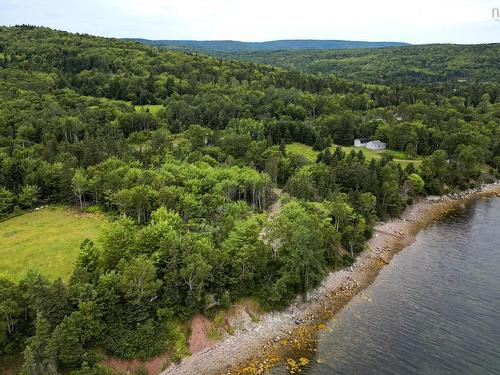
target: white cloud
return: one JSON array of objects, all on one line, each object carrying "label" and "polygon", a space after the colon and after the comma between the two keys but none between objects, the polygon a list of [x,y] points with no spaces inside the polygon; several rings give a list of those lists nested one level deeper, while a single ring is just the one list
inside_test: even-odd
[{"label": "white cloud", "polygon": [[405,41],[415,43],[446,42],[471,43],[500,41],[500,22],[495,22],[491,16],[491,8],[500,6],[500,0],[475,1],[471,0],[422,0],[418,1],[388,0],[371,1],[365,0],[338,1],[314,0],[303,1],[291,0],[136,0],[90,0],[84,1],[52,0],[39,1],[33,0],[0,0],[0,24],[28,23],[48,26],[71,31],[86,32],[99,35],[119,37],[142,37],[156,39],[228,39],[250,41],[297,38]]}]

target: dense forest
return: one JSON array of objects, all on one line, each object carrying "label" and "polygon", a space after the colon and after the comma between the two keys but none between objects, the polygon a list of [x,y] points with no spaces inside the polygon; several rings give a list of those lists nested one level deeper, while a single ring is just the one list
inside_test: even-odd
[{"label": "dense forest", "polygon": [[[110,371],[98,363],[102,352],[125,359],[149,357],[170,349],[175,360],[188,353],[180,324],[199,312],[212,314],[243,297],[253,297],[266,309],[279,309],[318,284],[327,272],[349,265],[364,246],[376,222],[399,214],[416,196],[454,191],[494,180],[500,169],[500,102],[494,74],[489,85],[464,85],[459,91],[446,91],[438,81],[435,88],[386,84],[384,78],[376,84],[367,84],[326,73],[315,74],[150,47],[138,43],[69,33],[31,26],[0,27],[0,216],[7,216],[45,204],[73,204],[84,210],[100,209],[113,218],[102,232],[99,244],[84,240],[71,280],[50,282],[41,274],[30,272],[17,284],[0,275],[0,356],[24,352],[24,373],[29,375],[70,373],[74,375],[106,374]],[[351,145],[357,136],[385,141],[390,148],[422,162],[401,167],[388,153],[369,161],[361,151],[346,153],[339,145]],[[312,146],[320,153],[314,162],[285,148],[292,141]],[[474,53],[475,61],[482,60],[481,74],[498,69],[488,46]],[[283,209],[272,221],[267,218],[266,209],[279,198]]]},{"label": "dense forest", "polygon": [[499,84],[500,74],[498,63],[500,56],[500,44],[467,45],[433,44],[429,45],[395,46],[385,48],[365,49],[295,50],[283,49],[279,51],[230,51],[222,52],[214,49],[208,52],[229,59],[249,61],[294,69],[312,73],[333,73],[344,78],[360,80],[370,83],[424,85],[438,83],[453,83],[454,88],[459,89],[463,86],[492,83]]}]

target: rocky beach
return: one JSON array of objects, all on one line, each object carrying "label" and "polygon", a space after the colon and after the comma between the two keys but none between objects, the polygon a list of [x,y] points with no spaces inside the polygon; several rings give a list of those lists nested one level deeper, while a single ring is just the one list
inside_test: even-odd
[{"label": "rocky beach", "polygon": [[326,277],[321,286],[311,291],[305,300],[299,297],[284,311],[265,313],[258,322],[250,322],[241,330],[234,335],[201,351],[166,369],[161,375],[194,374],[258,374],[263,373],[280,361],[286,361],[289,370],[296,371],[307,364],[307,354],[315,351],[315,341],[318,332],[326,328],[324,323],[335,315],[351,298],[370,285],[384,265],[388,264],[394,255],[413,242],[417,233],[429,224],[470,200],[500,194],[500,183],[485,185],[479,188],[437,197],[429,196],[409,206],[399,218],[379,223],[374,229],[373,236],[368,242],[365,250],[351,267],[331,273]]}]

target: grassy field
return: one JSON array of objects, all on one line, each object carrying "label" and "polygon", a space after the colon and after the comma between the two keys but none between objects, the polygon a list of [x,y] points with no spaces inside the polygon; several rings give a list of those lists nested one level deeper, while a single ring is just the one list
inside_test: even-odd
[{"label": "grassy field", "polygon": [[160,104],[156,105],[152,105],[148,104],[149,105],[136,105],[135,108],[136,112],[145,112],[149,111],[150,113],[154,115],[158,113],[163,107],[164,106]]},{"label": "grassy field", "polygon": [[28,213],[0,222],[0,273],[5,275],[14,281],[21,279],[29,269],[37,270],[52,281],[60,277],[64,280],[68,280],[73,268],[75,260],[79,252],[79,245],[86,237],[95,241],[101,225],[104,221],[102,217],[92,214],[83,214],[66,208],[56,207],[50,207]]},{"label": "grassy field", "polygon": [[[387,150],[382,152],[375,151],[364,148],[359,148],[352,146],[342,146],[343,152],[350,153],[354,149],[357,153],[360,149],[368,160],[375,159],[380,159],[383,153],[389,153],[394,157],[394,161],[400,163],[404,169],[409,163],[413,163],[417,165],[421,163],[421,159],[409,160],[411,159],[406,159],[404,153],[399,152],[391,150]],[[286,145],[287,152],[297,153],[301,154],[305,156],[310,160],[315,161],[317,156],[319,152],[312,149],[312,147],[301,143],[294,142]],[[337,145],[333,145],[331,148],[332,154],[337,146]]]}]

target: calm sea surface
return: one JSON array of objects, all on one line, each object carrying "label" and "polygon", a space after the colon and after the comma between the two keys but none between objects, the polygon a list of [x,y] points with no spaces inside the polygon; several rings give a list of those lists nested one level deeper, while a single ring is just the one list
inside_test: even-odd
[{"label": "calm sea surface", "polygon": [[[328,325],[331,331],[320,334],[317,356],[311,359],[311,364],[303,374],[341,374],[352,375],[379,374],[500,374],[500,197],[476,201],[419,233],[416,242],[393,258],[390,264],[383,269],[373,284],[352,300]],[[277,374],[287,373],[283,368],[277,368],[272,373]]]}]

